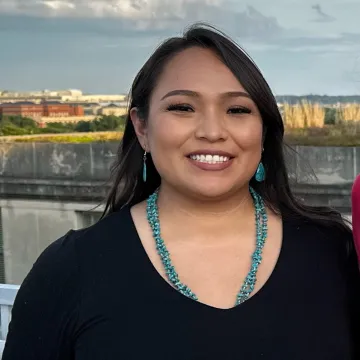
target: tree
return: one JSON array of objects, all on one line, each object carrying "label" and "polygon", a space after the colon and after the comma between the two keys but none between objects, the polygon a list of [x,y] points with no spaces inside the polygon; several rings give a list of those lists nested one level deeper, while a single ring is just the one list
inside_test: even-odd
[{"label": "tree", "polygon": [[94,131],[95,126],[93,122],[85,121],[81,121],[76,124],[75,129],[76,132],[90,132]]}]

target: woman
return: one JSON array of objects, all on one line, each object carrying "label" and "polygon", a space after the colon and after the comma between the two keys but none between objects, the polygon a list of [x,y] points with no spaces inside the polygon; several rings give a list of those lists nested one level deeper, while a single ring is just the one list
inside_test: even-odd
[{"label": "woman", "polygon": [[357,251],[358,257],[360,260],[360,175],[358,175],[355,180],[353,185],[352,192],[352,219],[353,233],[355,244]]},{"label": "woman", "polygon": [[356,333],[359,322],[360,279],[350,230],[335,211],[304,206],[296,200],[290,190],[283,154],[283,124],[275,99],[256,65],[229,39],[214,29],[204,26],[194,26],[181,37],[168,39],[156,50],[137,75],[133,84],[127,122],[116,165],[113,169],[114,183],[107,200],[105,214],[102,220],[88,229],[70,232],[52,244],[40,257],[22,285],[16,300],[3,360],[75,359],[79,360],[136,359],[251,359],[348,360],[356,358],[359,346]]}]

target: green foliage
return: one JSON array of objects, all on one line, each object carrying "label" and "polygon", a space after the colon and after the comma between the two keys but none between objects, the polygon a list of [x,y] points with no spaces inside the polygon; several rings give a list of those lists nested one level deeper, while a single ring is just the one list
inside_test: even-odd
[{"label": "green foliage", "polygon": [[77,123],[65,123],[61,122],[53,123],[49,123],[45,128],[39,128],[36,122],[32,119],[19,116],[9,116],[0,118],[0,136],[20,135],[43,134],[58,134],[78,132],[87,132],[110,131],[121,131],[124,127],[125,121],[125,117],[119,117],[112,115],[107,116],[102,116],[92,121],[81,121]]},{"label": "green foliage", "polygon": [[80,132],[91,132],[95,131],[95,127],[93,122],[85,121],[81,121],[76,124],[75,131]]},{"label": "green foliage", "polygon": [[336,109],[334,108],[325,107],[325,124],[328,125],[334,125],[336,121]]},{"label": "green foliage", "polygon": [[37,126],[36,122],[33,119],[19,116],[7,116],[2,119],[6,122],[12,123],[14,125],[21,128],[28,128],[26,129],[36,128]]},{"label": "green foliage", "polygon": [[41,133],[51,134],[64,133],[70,133],[75,132],[75,130],[76,124],[70,123],[64,123],[59,122],[55,123],[49,123],[47,127],[40,129],[41,131]]},{"label": "green foliage", "polygon": [[28,133],[27,129],[17,127],[9,122],[10,123],[2,123],[0,127],[0,135],[3,136],[21,135],[25,135],[28,134]]},{"label": "green foliage", "polygon": [[33,134],[37,134],[37,127],[36,122],[32,119],[24,117],[18,116],[2,116],[0,119],[0,136],[18,135]]},{"label": "green foliage", "polygon": [[98,118],[91,122],[87,122],[83,121],[78,122],[74,130],[77,132],[90,132],[105,131],[109,131],[120,130],[124,128],[125,121],[125,117],[120,117],[112,115],[105,115]]},{"label": "green foliage", "polygon": [[301,96],[291,95],[286,95],[276,96],[276,100],[280,103],[288,103],[294,105],[300,103],[304,100],[310,103],[319,103],[323,105],[332,105],[340,103],[360,103],[360,95],[347,95],[341,96],[315,95],[310,94],[310,95]]}]

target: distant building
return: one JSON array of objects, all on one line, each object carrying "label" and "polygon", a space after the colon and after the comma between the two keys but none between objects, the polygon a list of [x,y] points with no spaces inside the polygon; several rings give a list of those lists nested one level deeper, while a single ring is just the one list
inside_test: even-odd
[{"label": "distant building", "polygon": [[89,95],[85,95],[73,96],[75,95],[67,96],[61,96],[61,101],[66,102],[83,102],[92,103],[94,102],[104,104],[104,103],[115,102],[120,102],[125,100],[126,96],[127,95],[117,95],[97,94],[93,94]]},{"label": "distant building", "polygon": [[126,95],[122,95],[120,94],[116,95],[96,94],[85,94],[85,96],[81,90],[72,89],[67,90],[54,91],[46,90],[40,91],[20,92],[0,91],[0,103],[8,102],[31,101],[37,103],[45,100],[48,101],[57,101],[71,103],[71,102],[94,103],[100,103],[119,102],[126,101]]},{"label": "distant building", "polygon": [[0,115],[3,116],[19,116],[31,118],[35,120],[36,120],[40,119],[43,115],[43,106],[41,105],[30,102],[19,102],[17,103],[9,103],[1,104],[0,107]]},{"label": "distant building", "polygon": [[43,110],[43,116],[46,117],[58,117],[79,116],[83,116],[84,114],[84,110],[82,106],[75,104],[65,104],[58,102],[44,102],[43,104],[42,102]]},{"label": "distant building", "polygon": [[105,115],[110,116],[108,115],[121,116],[126,115],[127,111],[127,108],[123,106],[119,106],[115,104],[110,104],[108,105],[103,107],[99,109],[98,114],[101,115]]},{"label": "distant building", "polygon": [[91,103],[77,102],[77,105],[82,106],[84,110],[84,114],[87,115],[97,115],[101,106],[100,104],[95,102]]},{"label": "distant building", "polygon": [[84,111],[83,107],[77,104],[65,104],[58,102],[44,102],[40,104],[36,104],[31,102],[18,102],[12,103],[0,104],[0,115],[5,116],[19,116],[31,118],[37,121],[43,117],[65,117],[84,116]]}]

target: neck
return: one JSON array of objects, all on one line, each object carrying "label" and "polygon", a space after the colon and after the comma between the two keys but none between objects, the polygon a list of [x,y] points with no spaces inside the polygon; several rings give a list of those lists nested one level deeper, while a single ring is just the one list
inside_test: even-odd
[{"label": "neck", "polygon": [[206,226],[207,228],[220,225],[222,227],[249,220],[249,217],[253,218],[254,214],[254,207],[252,197],[247,186],[223,197],[209,200],[182,193],[162,183],[159,192],[159,199],[158,197],[159,210],[163,216],[170,217],[179,221],[185,221],[190,225],[193,221],[200,227]]}]

